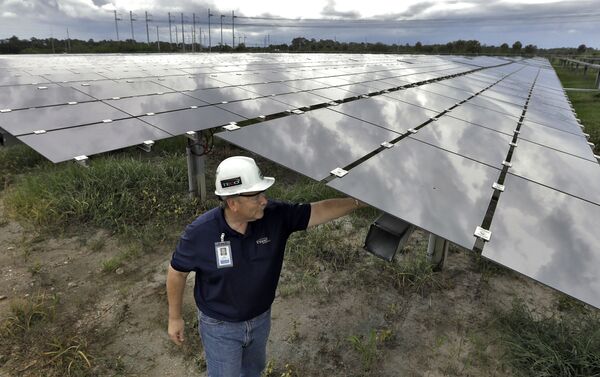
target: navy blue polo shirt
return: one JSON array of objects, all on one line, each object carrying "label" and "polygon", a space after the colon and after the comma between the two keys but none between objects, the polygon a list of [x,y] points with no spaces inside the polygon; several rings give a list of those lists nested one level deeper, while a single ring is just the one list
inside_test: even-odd
[{"label": "navy blue polo shirt", "polygon": [[[282,266],[285,247],[288,237],[292,232],[306,229],[310,218],[311,208],[310,204],[293,204],[269,200],[262,218],[248,223],[246,234],[241,234],[230,227],[225,221],[223,208],[215,208],[203,214],[186,228],[172,256],[171,265],[174,269],[183,272],[196,271],[194,294],[197,306],[205,314],[216,319],[233,322],[248,320],[268,310],[273,302]],[[233,267],[218,268],[215,252],[215,243],[220,242],[222,232],[225,236],[223,240],[231,242]]]}]

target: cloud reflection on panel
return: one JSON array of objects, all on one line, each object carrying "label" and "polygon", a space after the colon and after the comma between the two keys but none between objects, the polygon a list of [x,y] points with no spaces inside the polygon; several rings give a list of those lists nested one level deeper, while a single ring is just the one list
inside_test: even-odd
[{"label": "cloud reflection on panel", "polygon": [[372,97],[367,99],[362,99],[337,106],[333,108],[334,110],[380,126],[396,132],[404,133],[408,129],[418,126],[438,114],[423,108],[393,99],[385,97]]},{"label": "cloud reflection on panel", "polygon": [[492,184],[499,175],[499,170],[478,163],[409,138],[403,140],[391,149],[384,151],[351,170],[346,176],[331,181],[328,185],[346,194],[357,198],[379,209],[469,249],[473,247],[475,240],[473,232],[483,219],[492,194]]},{"label": "cloud reflection on panel", "polygon": [[299,115],[295,115],[249,126],[230,132],[222,132],[216,135],[229,142],[251,151],[316,180],[321,180],[329,176],[329,172],[338,167],[343,167],[378,148],[382,142],[392,140],[400,135],[374,126],[361,121],[327,109],[321,109]]},{"label": "cloud reflection on panel", "polygon": [[521,139],[512,159],[511,173],[584,199],[600,204],[600,164],[528,142]]},{"label": "cloud reflection on panel", "polygon": [[500,168],[502,161],[506,158],[511,140],[510,136],[465,122],[451,117],[443,116],[438,120],[421,129],[411,137],[474,160],[487,165]]},{"label": "cloud reflection on panel", "polygon": [[600,275],[597,270],[600,265],[600,240],[597,230],[597,222],[600,217],[600,206],[592,204],[515,176],[508,174],[505,182],[506,190],[501,196],[491,226],[492,238],[484,247],[483,256],[515,270],[552,287],[600,308]]}]

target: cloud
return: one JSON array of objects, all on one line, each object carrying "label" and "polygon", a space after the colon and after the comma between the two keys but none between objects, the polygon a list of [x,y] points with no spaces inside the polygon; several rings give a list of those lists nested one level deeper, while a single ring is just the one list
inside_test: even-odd
[{"label": "cloud", "polygon": [[356,11],[337,11],[335,8],[335,0],[328,0],[327,5],[324,6],[320,14],[325,17],[330,17],[350,19],[356,19],[360,18],[360,14]]}]

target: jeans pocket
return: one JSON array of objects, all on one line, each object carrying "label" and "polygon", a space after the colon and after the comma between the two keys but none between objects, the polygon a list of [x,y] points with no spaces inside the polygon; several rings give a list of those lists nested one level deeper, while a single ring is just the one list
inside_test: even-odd
[{"label": "jeans pocket", "polygon": [[200,313],[200,321],[205,324],[210,325],[221,325],[225,322],[221,320],[220,320],[210,317],[205,314],[201,312]]}]

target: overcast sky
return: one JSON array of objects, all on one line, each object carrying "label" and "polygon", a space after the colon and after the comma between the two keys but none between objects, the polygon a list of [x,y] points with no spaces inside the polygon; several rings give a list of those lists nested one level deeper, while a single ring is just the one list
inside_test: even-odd
[{"label": "overcast sky", "polygon": [[[235,44],[245,40],[248,45],[263,44],[267,37],[271,44],[286,43],[299,36],[318,39],[333,39],[344,42],[376,42],[410,44],[420,41],[424,44],[443,43],[459,39],[476,39],[487,45],[511,44],[516,40],[541,47],[575,47],[582,44],[600,49],[600,0],[575,1],[531,0],[427,0],[423,1],[409,0],[303,0],[299,1],[233,0],[206,1],[202,0],[186,0],[176,1],[152,0],[0,0],[0,38],[7,38],[13,35],[23,38],[44,38],[52,36],[61,39],[66,38],[68,27],[70,38],[87,39],[117,39],[114,10],[117,10],[119,36],[121,40],[132,37],[132,24],[135,39],[142,42],[147,40],[145,11],[150,15],[148,25],[150,41],[157,41],[157,30],[161,41],[181,41],[181,13],[183,13],[184,36],[187,43],[191,43],[193,14],[196,20],[196,41],[208,44],[208,8],[214,16],[211,19],[211,44],[219,44],[221,36],[221,19],[223,22],[223,42],[232,45],[232,11],[235,11]],[[169,33],[168,11],[172,16],[171,33]],[[135,21],[130,23],[130,10]]]}]

